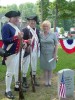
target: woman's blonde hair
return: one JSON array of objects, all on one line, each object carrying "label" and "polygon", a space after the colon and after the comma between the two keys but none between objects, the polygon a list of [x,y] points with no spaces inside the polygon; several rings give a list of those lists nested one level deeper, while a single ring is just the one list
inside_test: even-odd
[{"label": "woman's blonde hair", "polygon": [[50,21],[46,20],[44,21],[43,21],[41,25],[41,29],[44,29],[42,28],[46,25],[50,28],[51,28],[51,24]]}]

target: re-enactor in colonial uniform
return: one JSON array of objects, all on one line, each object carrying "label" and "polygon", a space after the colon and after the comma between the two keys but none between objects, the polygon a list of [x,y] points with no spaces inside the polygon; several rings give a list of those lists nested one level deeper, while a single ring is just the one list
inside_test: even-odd
[{"label": "re-enactor in colonial uniform", "polygon": [[[30,62],[31,59],[31,65],[32,71],[32,73],[33,77],[35,86],[39,86],[39,85],[36,80],[36,76],[37,64],[37,53],[38,47],[39,37],[38,39],[39,35],[39,31],[36,27],[36,25],[38,22],[38,17],[36,16],[31,16],[27,18],[28,22],[27,28],[26,26],[23,30],[24,35],[23,38],[23,39],[28,40],[26,39],[31,39],[32,43],[31,41],[31,44],[32,47],[29,46],[31,45],[30,44],[28,44],[26,49],[25,52],[23,60],[23,65],[22,69],[23,73],[23,87],[28,88],[27,79],[27,74]],[[31,52],[31,57],[30,59],[30,53]],[[30,50],[30,49],[31,47],[31,50],[31,51]]]},{"label": "re-enactor in colonial uniform", "polygon": [[9,22],[5,24],[2,28],[2,38],[4,45],[4,50],[6,50],[8,54],[8,55],[5,59],[5,63],[7,67],[6,76],[6,81],[5,79],[6,85],[6,87],[5,96],[10,99],[13,99],[14,97],[11,91],[12,76],[14,75],[15,81],[15,90],[18,90],[19,88],[20,87],[16,84],[18,81],[18,76],[19,62],[19,53],[20,39],[23,38],[23,33],[21,32],[20,31],[17,26],[17,25],[19,21],[20,12],[18,11],[19,12],[15,11],[10,11],[5,14],[5,15],[8,19],[9,17]]}]

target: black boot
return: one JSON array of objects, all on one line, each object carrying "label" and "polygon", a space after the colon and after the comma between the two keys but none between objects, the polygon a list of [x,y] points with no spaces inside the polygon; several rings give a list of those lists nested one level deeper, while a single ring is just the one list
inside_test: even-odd
[{"label": "black boot", "polygon": [[23,83],[22,84],[23,88],[29,88],[27,81],[27,78],[25,77],[23,77]]},{"label": "black boot", "polygon": [[39,83],[37,83],[36,78],[36,76],[34,74],[33,77],[35,86],[39,86]]}]

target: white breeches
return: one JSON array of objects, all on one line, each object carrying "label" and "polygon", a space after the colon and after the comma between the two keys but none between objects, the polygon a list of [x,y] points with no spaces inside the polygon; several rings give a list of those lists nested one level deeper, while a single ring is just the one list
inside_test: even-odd
[{"label": "white breeches", "polygon": [[36,74],[37,66],[37,52],[36,51],[34,52],[31,53],[31,58],[30,60],[30,55],[29,55],[24,58],[23,59],[23,66],[22,67],[23,77],[26,77],[29,67],[30,61],[31,59],[31,65],[30,65],[32,69],[32,75],[35,75]]},{"label": "white breeches", "polygon": [[7,69],[6,76],[9,76],[7,77],[12,76],[14,75],[15,77],[15,81],[18,81],[17,77],[18,79],[18,74],[19,62],[19,53],[17,54],[15,54],[8,57],[7,58],[5,62],[6,62]]},{"label": "white breeches", "polygon": [[[18,54],[14,54],[10,56],[9,55],[5,61],[7,68],[6,76],[13,76],[14,74],[15,80],[16,83],[18,81],[18,77],[19,65],[19,52]],[[21,63],[23,59],[23,55],[24,51],[22,49]],[[21,65],[22,67],[22,62]]]},{"label": "white breeches", "polygon": [[[18,78],[19,64],[19,52],[18,54],[14,54],[10,56],[9,55],[5,61],[7,67],[6,78],[6,92],[11,91],[11,87],[12,77],[14,74],[15,81],[15,85],[17,88],[16,82],[18,82]],[[22,62],[23,58],[23,51],[22,49],[22,54],[21,59],[22,57],[21,62]],[[21,63],[21,64],[22,64],[22,63]]]}]

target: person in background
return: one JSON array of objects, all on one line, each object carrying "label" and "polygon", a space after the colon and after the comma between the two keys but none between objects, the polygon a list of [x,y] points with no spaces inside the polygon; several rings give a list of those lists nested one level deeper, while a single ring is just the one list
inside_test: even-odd
[{"label": "person in background", "polygon": [[[28,20],[28,24],[27,27],[25,27],[22,31],[24,34],[23,39],[28,40],[26,39],[30,40],[31,45],[33,46],[31,48],[30,46],[30,44],[28,44],[26,49],[25,52],[23,60],[23,65],[22,69],[23,75],[23,86],[24,88],[28,88],[29,87],[27,81],[27,74],[30,62],[30,59],[31,61],[32,73],[31,73],[33,76],[35,86],[39,86],[39,85],[36,80],[36,76],[37,64],[37,51],[38,47],[37,49],[38,45],[38,35],[39,37],[38,33],[39,35],[39,31],[36,27],[37,22],[38,24],[38,17],[36,16],[30,16],[26,19]],[[31,59],[30,57],[30,53],[31,51]],[[30,48],[33,50],[30,51]],[[32,44],[31,42],[32,40]]]},{"label": "person in background", "polygon": [[15,89],[14,87],[15,91],[19,91],[19,85],[17,84],[18,80],[18,76],[19,62],[19,54],[20,40],[21,39],[23,38],[23,33],[21,32],[20,31],[17,26],[18,22],[19,22],[20,12],[18,11],[10,11],[5,14],[5,15],[9,20],[9,22],[3,25],[1,32],[2,32],[2,38],[4,45],[4,51],[5,49],[8,55],[5,57],[5,63],[7,67],[5,82],[6,82],[6,87],[5,96],[10,99],[14,99],[14,95],[12,93],[11,88],[12,78],[14,74],[15,82]]},{"label": "person in background", "polygon": [[[51,23],[47,20],[44,20],[46,21],[43,21],[41,25],[40,40],[40,66],[43,71],[44,71],[45,85],[47,86],[51,86],[51,81],[53,68],[54,70],[56,67],[56,63],[58,48],[58,40],[56,35],[50,31],[51,27]],[[53,59],[52,58],[54,59],[50,62],[49,61],[49,60]]]}]

